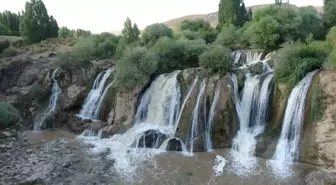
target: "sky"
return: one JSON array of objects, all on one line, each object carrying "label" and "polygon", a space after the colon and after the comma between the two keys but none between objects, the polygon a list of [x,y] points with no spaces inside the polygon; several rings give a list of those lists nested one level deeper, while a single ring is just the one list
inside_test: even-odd
[{"label": "sky", "polygon": [[[158,22],[164,22],[164,21],[183,16],[193,14],[204,14],[214,12],[218,10],[219,0],[43,0],[47,8],[49,15],[53,15],[60,26],[66,26],[71,29],[75,29],[79,28],[89,30],[94,33],[98,33],[106,31],[117,31],[123,29],[123,23],[127,17],[127,16],[131,18],[132,22],[136,22],[141,29],[145,28],[147,25]],[[16,12],[23,10],[26,0],[0,0],[0,11],[8,10]],[[290,3],[299,6],[311,5],[322,6],[323,4],[323,0],[290,0]],[[274,0],[244,0],[246,6],[256,5],[261,4],[274,3]]]}]

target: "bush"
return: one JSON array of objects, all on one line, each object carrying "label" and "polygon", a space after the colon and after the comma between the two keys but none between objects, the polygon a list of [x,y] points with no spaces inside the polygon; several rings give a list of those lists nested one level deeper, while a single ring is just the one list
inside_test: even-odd
[{"label": "bush", "polygon": [[222,31],[218,34],[216,39],[215,44],[220,44],[224,46],[228,47],[232,49],[236,48],[235,46],[238,42],[237,28],[233,25],[228,25],[230,26],[223,26]]},{"label": "bush", "polygon": [[46,90],[39,85],[38,83],[34,83],[31,88],[29,93],[31,97],[35,100],[36,100],[40,103],[41,103],[47,99],[48,98]]},{"label": "bush", "polygon": [[336,47],[334,47],[328,58],[328,60],[325,65],[325,67],[333,69],[336,69]]},{"label": "bush", "polygon": [[6,49],[10,46],[10,44],[8,40],[3,40],[5,41],[0,41],[0,54]]},{"label": "bush", "polygon": [[57,59],[55,63],[60,68],[68,70],[72,70],[80,66],[86,66],[91,60],[96,59],[102,59],[109,58],[115,55],[117,44],[120,38],[112,34],[106,33],[101,33],[103,34],[89,36],[86,38],[80,38],[74,46],[71,51],[58,55]]},{"label": "bush", "polygon": [[190,39],[190,36],[192,39],[190,40],[194,40],[201,37],[202,38],[204,39],[206,43],[212,43],[216,38],[217,33],[215,29],[211,27],[211,25],[207,22],[203,20],[199,19],[200,20],[186,20],[180,23],[179,27],[179,31],[182,32],[182,35],[187,38]]},{"label": "bush", "polygon": [[222,74],[226,74],[229,69],[231,69],[232,64],[233,62],[233,58],[232,58],[230,49],[227,48],[220,45],[215,45],[210,48],[210,50],[204,52],[200,57],[199,65],[210,73],[215,73],[217,72]]},{"label": "bush", "polygon": [[314,37],[312,38],[320,40],[324,39],[326,32],[325,28],[323,24],[323,20],[322,17],[313,6],[309,6],[307,7],[300,7],[299,10],[299,14],[302,20],[302,23],[300,29],[301,37],[302,39],[306,38],[309,34],[313,34]]},{"label": "bush", "polygon": [[13,47],[9,46],[11,47],[9,47],[4,50],[3,51],[1,55],[3,57],[12,57],[18,54],[19,53],[17,49]]},{"label": "bush", "polygon": [[199,57],[204,51],[208,49],[208,47],[204,40],[203,39],[191,40],[185,39],[181,39],[177,41],[181,46],[183,50],[183,58],[181,58],[181,64],[184,68],[197,67],[199,62]]},{"label": "bush", "polygon": [[158,65],[159,67],[157,72],[160,73],[165,73],[182,67],[183,59],[184,58],[183,47],[179,42],[168,37],[161,37],[152,48],[152,50],[158,57]]},{"label": "bush", "polygon": [[5,25],[0,22],[0,35],[10,36],[11,35],[10,31]]},{"label": "bush", "polygon": [[286,83],[292,87],[296,85],[307,73],[317,69],[321,68],[326,60],[330,52],[331,46],[327,42],[315,41],[307,44],[303,43],[289,43],[285,44],[283,48],[279,50],[277,58],[277,64],[275,70],[275,77],[276,81]]},{"label": "bush", "polygon": [[136,47],[134,48],[130,48],[126,50],[121,60],[116,63],[117,72],[116,77],[117,83],[120,87],[125,88],[134,88],[137,84],[141,84],[147,81],[150,77],[157,69],[157,59],[155,54],[143,47]]},{"label": "bush", "polygon": [[336,45],[336,26],[335,26],[331,28],[327,36],[327,41],[331,44]]},{"label": "bush", "polygon": [[0,128],[3,128],[14,125],[15,124],[19,121],[19,112],[10,104],[4,102],[0,102]]},{"label": "bush", "polygon": [[153,46],[158,39],[165,36],[168,37],[172,37],[173,34],[171,29],[169,28],[164,24],[160,23],[155,23],[157,24],[153,24],[146,27],[142,34],[142,42],[146,45]]},{"label": "bush", "polygon": [[201,34],[198,32],[193,31],[189,30],[184,30],[178,33],[178,37],[182,39],[185,38],[183,39],[193,40],[202,39]]}]

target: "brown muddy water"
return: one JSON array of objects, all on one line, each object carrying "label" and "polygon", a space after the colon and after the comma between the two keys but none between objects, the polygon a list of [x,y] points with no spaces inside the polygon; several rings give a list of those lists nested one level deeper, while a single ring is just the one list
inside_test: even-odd
[{"label": "brown muddy water", "polygon": [[[133,185],[302,185],[307,184],[306,179],[307,175],[314,171],[321,171],[318,167],[307,164],[294,164],[284,172],[288,172],[289,176],[283,176],[273,171],[269,160],[259,158],[255,158],[254,165],[247,170],[241,170],[241,168],[233,158],[233,155],[229,149],[216,150],[212,152],[193,153],[193,156],[176,152],[169,152],[146,149],[128,149],[124,150],[122,146],[118,146],[114,144],[99,145],[100,140],[95,141],[76,139],[76,135],[63,130],[52,130],[54,131],[32,132],[27,133],[27,138],[33,145],[37,145],[46,142],[65,139],[81,142],[92,143],[97,146],[85,149],[89,155],[101,151],[105,152],[107,148],[110,152],[109,158],[115,160],[114,165],[110,169],[117,174],[113,182],[103,183],[104,184]],[[225,158],[225,165],[219,166],[215,169],[216,159],[218,156]],[[221,174],[215,174],[216,170],[223,170]],[[132,169],[134,173],[128,173]],[[94,160],[100,160],[96,158]]]}]

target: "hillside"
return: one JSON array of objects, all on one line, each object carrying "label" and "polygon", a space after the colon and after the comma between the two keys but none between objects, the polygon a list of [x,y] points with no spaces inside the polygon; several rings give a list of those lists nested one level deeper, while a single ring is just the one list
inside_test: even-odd
[{"label": "hillside", "polygon": [[[216,27],[218,23],[218,13],[216,12],[212,13],[206,14],[199,14],[189,15],[173,19],[163,22],[166,25],[171,28],[175,28],[177,24],[185,20],[191,20],[202,19],[208,22],[214,27]],[[260,9],[272,5],[270,4],[264,4],[262,5],[256,5],[248,7],[247,8],[247,9],[251,8],[253,13]],[[320,14],[321,13],[323,12],[323,7],[321,6],[314,6]],[[297,8],[299,8],[295,5],[290,5]]]}]

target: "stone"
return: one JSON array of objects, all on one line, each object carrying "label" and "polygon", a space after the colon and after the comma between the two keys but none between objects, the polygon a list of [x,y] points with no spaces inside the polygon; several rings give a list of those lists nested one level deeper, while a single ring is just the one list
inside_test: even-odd
[{"label": "stone", "polygon": [[175,138],[171,139],[168,141],[168,144],[166,150],[169,151],[182,151],[182,148],[181,141]]},{"label": "stone", "polygon": [[65,109],[68,109],[76,106],[80,107],[83,101],[87,95],[86,88],[86,87],[79,86],[75,84],[73,84],[67,88],[67,100],[64,106]]},{"label": "stone", "polygon": [[6,137],[12,137],[10,136],[14,135],[9,132],[2,132],[2,134]]},{"label": "stone", "polygon": [[32,149],[27,149],[26,152],[28,153],[32,153]]},{"label": "stone", "polygon": [[263,63],[261,62],[257,62],[259,63],[253,64],[250,66],[250,71],[254,74],[259,74],[263,73]]},{"label": "stone", "polygon": [[146,148],[159,148],[160,146],[168,137],[166,134],[159,132],[161,131],[155,130],[146,130],[143,135],[140,137],[139,142],[137,147]]},{"label": "stone", "polygon": [[40,70],[36,68],[32,68],[32,69],[25,70],[23,74],[19,77],[19,79],[17,83],[17,85],[22,87],[25,86],[31,85],[36,79],[40,71]]}]

